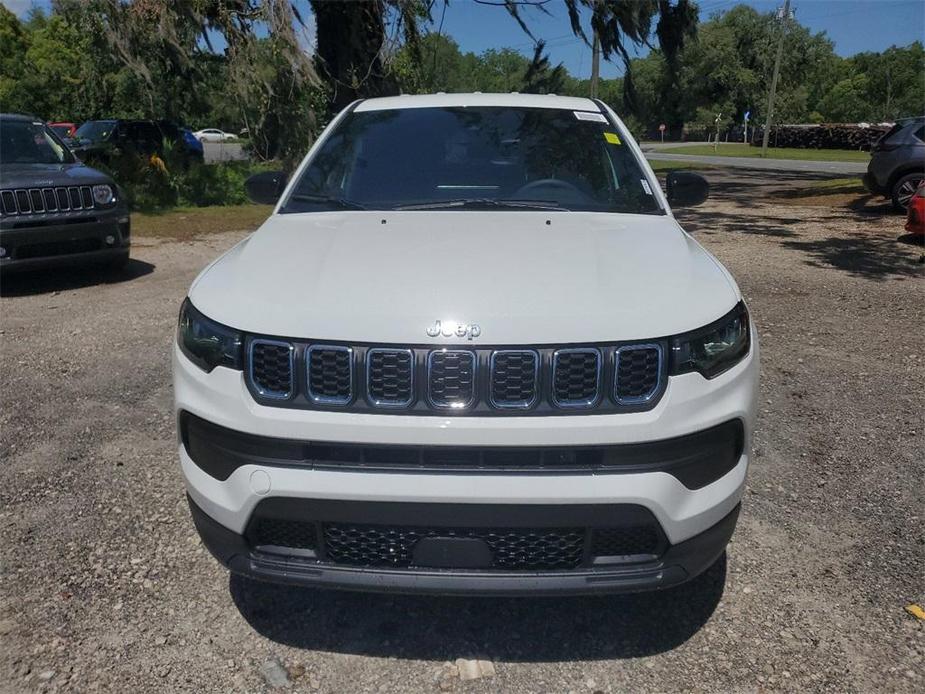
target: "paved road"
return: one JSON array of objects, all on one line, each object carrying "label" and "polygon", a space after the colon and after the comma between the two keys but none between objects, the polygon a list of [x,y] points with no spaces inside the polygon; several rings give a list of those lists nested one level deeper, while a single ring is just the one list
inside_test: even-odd
[{"label": "paved road", "polygon": [[742,168],[766,170],[842,174],[847,175],[860,175],[866,172],[868,165],[864,162],[844,162],[768,159],[746,157],[670,154],[648,151],[653,145],[647,145],[643,148],[648,159],[654,161],[681,161],[720,167]]}]

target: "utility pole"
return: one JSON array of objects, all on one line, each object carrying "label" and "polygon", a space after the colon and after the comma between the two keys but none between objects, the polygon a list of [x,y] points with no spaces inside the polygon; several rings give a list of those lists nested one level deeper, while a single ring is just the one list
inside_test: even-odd
[{"label": "utility pole", "polygon": [[597,29],[593,28],[593,35],[592,58],[592,68],[590,86],[590,94],[591,98],[598,98],[599,69],[600,65],[600,38]]},{"label": "utility pole", "polygon": [[779,15],[781,24],[779,41],[768,102],[768,108],[762,142],[762,157],[766,157],[769,138],[769,133],[773,115],[773,106],[778,82],[784,42],[786,23],[790,17],[790,0],[785,0],[783,10]]}]

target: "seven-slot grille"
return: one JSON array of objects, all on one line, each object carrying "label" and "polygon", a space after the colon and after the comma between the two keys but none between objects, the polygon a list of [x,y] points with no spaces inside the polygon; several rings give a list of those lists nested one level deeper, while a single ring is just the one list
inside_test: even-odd
[{"label": "seven-slot grille", "polygon": [[644,402],[650,399],[657,393],[660,384],[661,368],[661,347],[656,344],[646,344],[618,348],[615,352],[615,398],[618,402],[628,404]]},{"label": "seven-slot grille", "polygon": [[343,405],[348,404],[353,395],[353,353],[351,348],[339,346],[313,345],[307,351],[307,365],[308,394],[313,401],[320,404]]},{"label": "seven-slot grille", "polygon": [[294,389],[294,348],[290,343],[265,340],[254,340],[250,346],[250,372],[252,381],[262,396],[271,398],[284,399],[292,397]]},{"label": "seven-slot grille", "polygon": [[90,210],[94,208],[94,203],[91,186],[71,186],[69,187],[16,189],[0,191],[0,209],[3,215],[41,214],[55,212]]},{"label": "seven-slot grille", "polygon": [[500,408],[527,409],[533,406],[538,398],[539,388],[538,378],[539,374],[539,354],[534,351],[499,350],[491,355],[490,393],[492,405]]},{"label": "seven-slot grille", "polygon": [[502,414],[562,414],[593,411],[603,413],[651,409],[666,388],[666,347],[660,342],[592,347],[495,349],[413,348],[311,344],[254,337],[248,343],[248,383],[255,396],[277,406],[319,408],[335,407],[364,412],[426,414],[461,412],[471,415]]},{"label": "seven-slot grille", "polygon": [[475,399],[475,384],[476,356],[473,352],[458,350],[438,350],[430,353],[428,357],[428,393],[430,401],[436,408],[445,408],[460,409],[469,407]]}]

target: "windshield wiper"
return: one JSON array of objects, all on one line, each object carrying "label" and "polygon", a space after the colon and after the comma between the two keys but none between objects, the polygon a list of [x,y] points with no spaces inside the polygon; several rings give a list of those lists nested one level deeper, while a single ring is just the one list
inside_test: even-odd
[{"label": "windshield wiper", "polygon": [[330,196],[310,194],[295,194],[290,197],[288,202],[304,202],[318,204],[326,204],[334,206],[340,209],[366,210],[364,206],[358,203],[350,201],[344,198]]},{"label": "windshield wiper", "polygon": [[470,207],[495,207],[560,211],[568,211],[568,209],[561,206],[554,202],[548,202],[532,200],[527,200],[484,198],[464,198],[416,204],[401,205],[392,209],[400,211],[413,210],[423,210]]}]

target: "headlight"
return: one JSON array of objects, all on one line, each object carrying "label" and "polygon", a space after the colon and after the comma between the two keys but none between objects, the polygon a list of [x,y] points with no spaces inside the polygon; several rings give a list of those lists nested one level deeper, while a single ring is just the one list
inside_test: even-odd
[{"label": "headlight", "polygon": [[217,366],[223,366],[234,369],[242,369],[242,347],[243,341],[240,333],[205,317],[186,299],[181,308],[178,325],[178,344],[184,354],[201,368],[209,372]]},{"label": "headlight", "polygon": [[710,379],[731,368],[749,353],[750,343],[749,317],[744,303],[740,302],[736,307],[722,318],[704,328],[672,338],[671,343],[671,362],[670,371],[672,375],[695,371]]},{"label": "headlight", "polygon": [[115,194],[112,186],[105,184],[99,184],[92,187],[93,198],[96,204],[103,206],[110,205],[115,202]]}]

